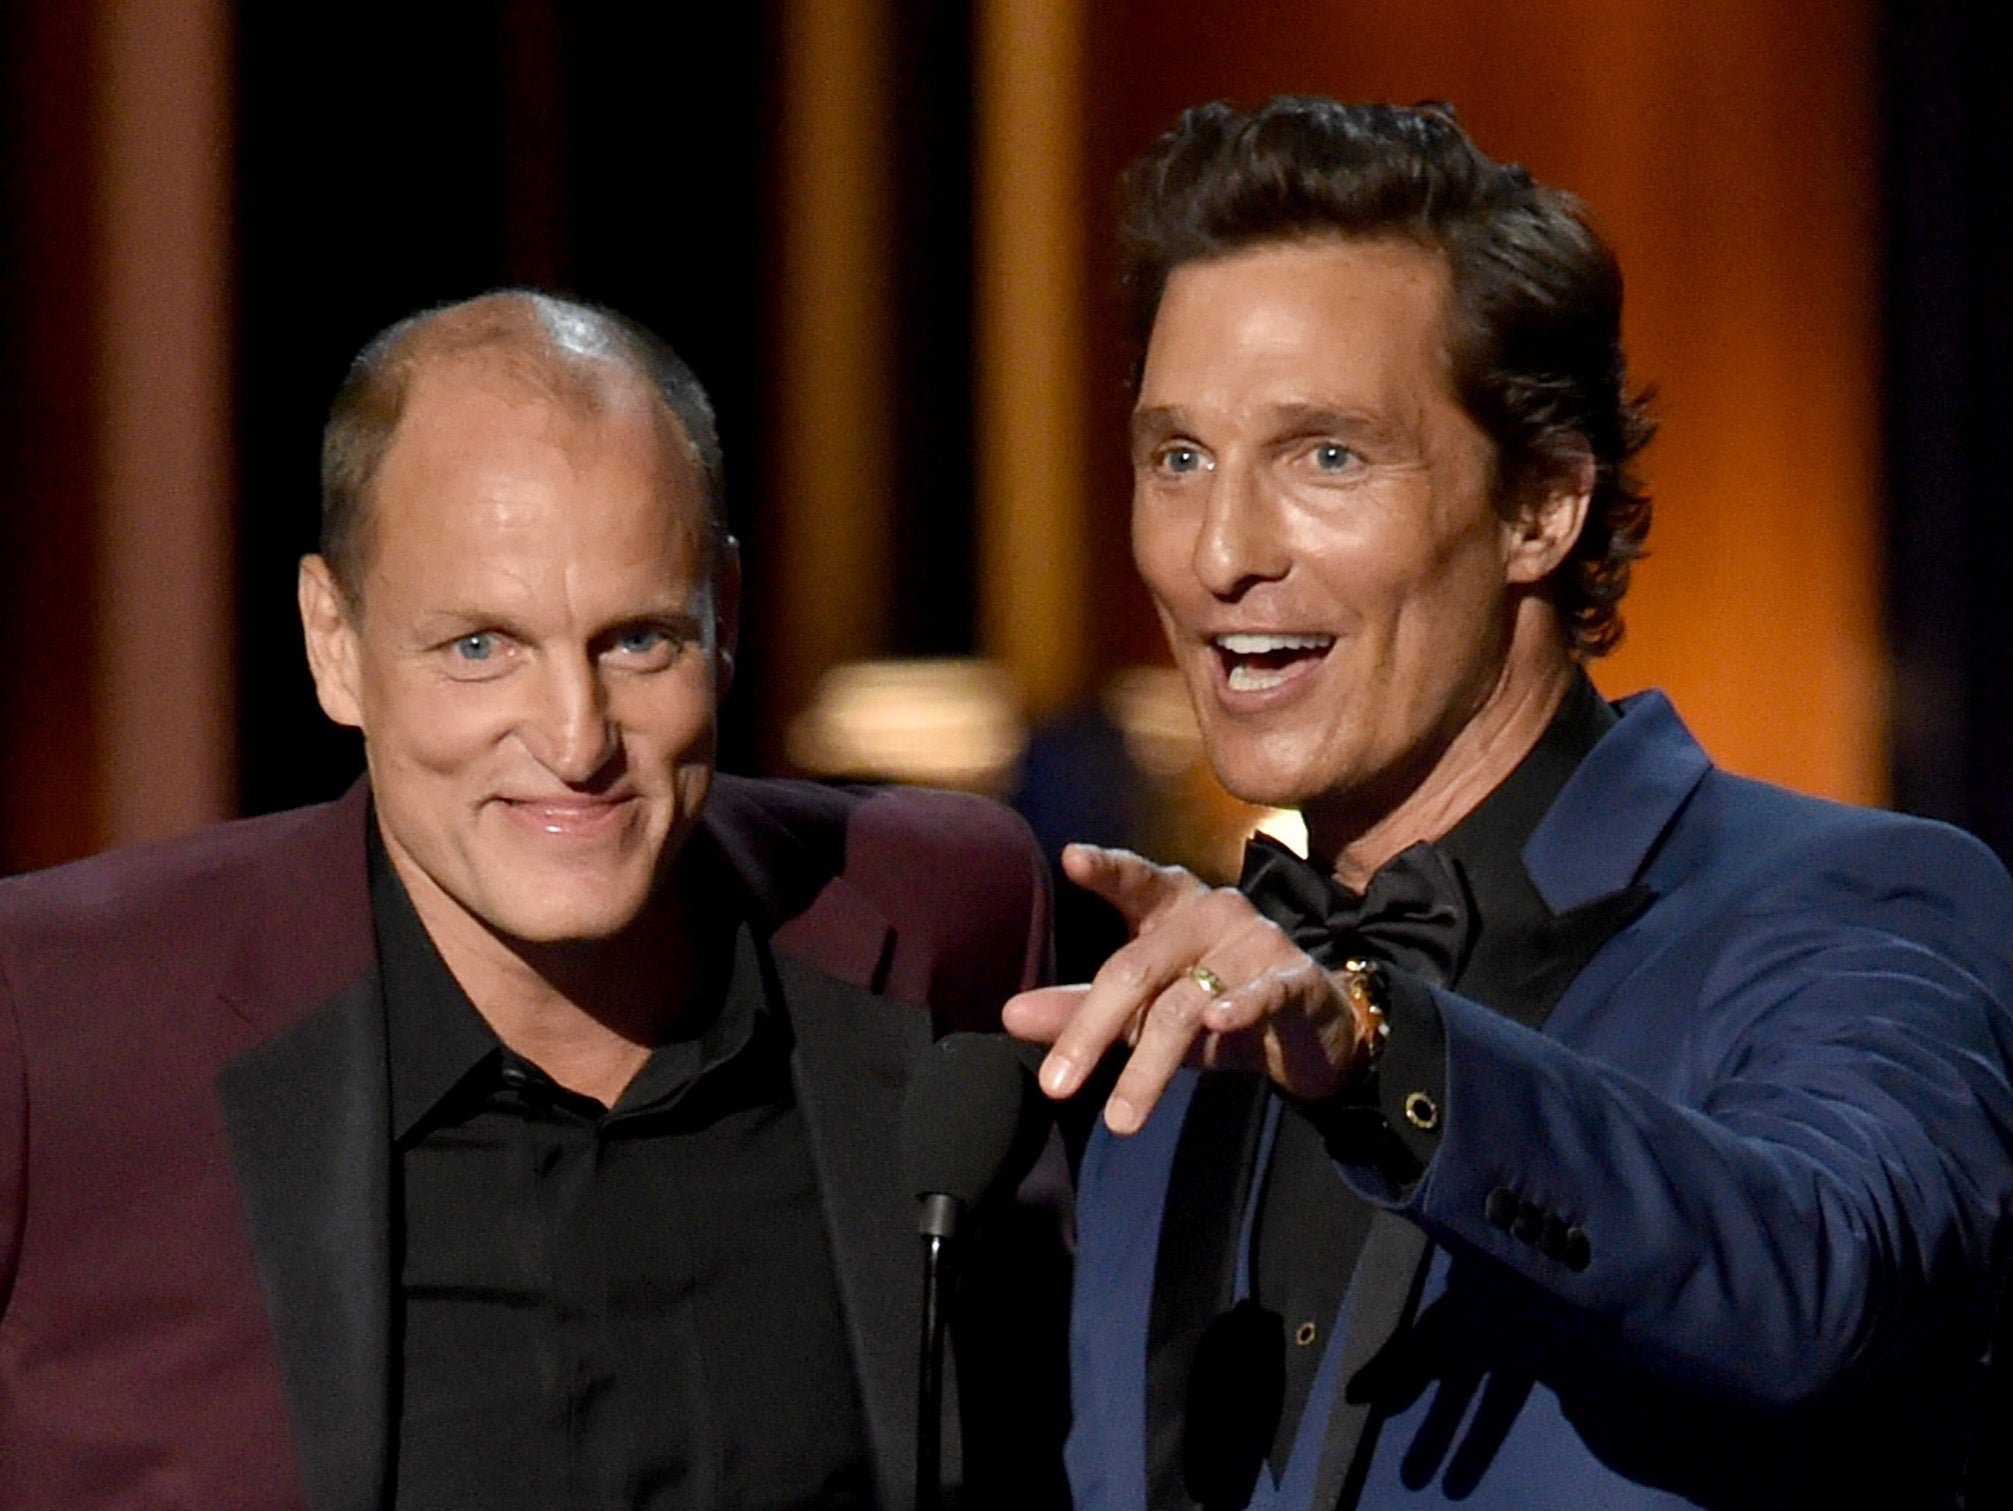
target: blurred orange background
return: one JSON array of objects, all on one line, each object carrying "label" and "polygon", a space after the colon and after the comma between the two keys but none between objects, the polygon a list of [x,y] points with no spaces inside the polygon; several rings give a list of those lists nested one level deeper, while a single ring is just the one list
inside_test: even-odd
[{"label": "blurred orange background", "polygon": [[728,731],[732,765],[789,768],[791,728],[833,666],[888,655],[978,656],[1003,668],[1006,701],[1037,721],[1081,707],[1159,647],[1126,553],[1125,375],[1108,235],[1116,170],[1190,103],[1294,92],[1453,102],[1482,147],[1584,197],[1621,250],[1633,375],[1657,391],[1652,548],[1627,602],[1628,642],[1596,675],[1610,694],[1663,685],[1712,753],[1730,767],[1859,803],[1887,799],[1889,655],[1883,641],[1879,17],[1871,4],[1752,0],[1430,0],[1224,4],[1190,0],[772,0],[732,22],[671,15],[635,33],[543,0],[519,0],[414,22],[402,7],[363,3],[336,29],[289,44],[219,0],[20,5],[5,50],[7,476],[0,562],[0,864],[16,869],[338,789],[357,754],[318,727],[288,616],[292,557],[313,541],[313,430],[349,351],[408,308],[503,281],[545,284],[620,305],[665,330],[717,390],[738,524],[750,547],[749,658]]}]

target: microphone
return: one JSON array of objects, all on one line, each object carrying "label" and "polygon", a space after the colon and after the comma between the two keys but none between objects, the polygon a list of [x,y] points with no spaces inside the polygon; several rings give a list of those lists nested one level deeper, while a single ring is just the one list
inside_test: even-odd
[{"label": "microphone", "polygon": [[1000,1187],[1017,1184],[1030,1171],[1046,1140],[1051,1119],[1050,1102],[1040,1092],[1033,1070],[1044,1050],[1001,1034],[954,1033],[932,1044],[915,1062],[903,1107],[901,1142],[907,1187],[924,1203],[919,1228],[925,1236],[953,1237],[960,1214]]},{"label": "microphone", "polygon": [[1032,1167],[1046,1141],[1051,1117],[1049,1100],[1040,1092],[1034,1073],[1043,1050],[1000,1034],[956,1033],[932,1044],[916,1061],[904,1102],[900,1140],[906,1182],[921,1204],[918,1228],[924,1244],[924,1289],[918,1397],[916,1503],[920,1511],[932,1511],[942,1503],[940,1470],[942,1375],[952,1245],[963,1213],[997,1190],[1017,1185]]}]

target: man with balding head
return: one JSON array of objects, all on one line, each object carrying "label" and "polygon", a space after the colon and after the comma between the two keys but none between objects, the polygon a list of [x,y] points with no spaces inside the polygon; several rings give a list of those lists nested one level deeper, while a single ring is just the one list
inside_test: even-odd
[{"label": "man with balding head", "polygon": [[[1017,820],[978,800],[912,793],[867,796],[715,775],[716,707],[730,679],[740,567],[721,515],[719,447],[704,390],[659,340],[618,315],[530,293],[503,293],[412,318],[367,346],[338,396],[324,443],[324,549],[301,564],[300,607],[317,694],[329,716],[362,732],[368,777],[344,799],[22,879],[0,888],[0,1487],[8,1508],[869,1506],[906,1502],[913,1449],[918,1297],[914,1209],[891,1144],[905,1073],[934,1033],[992,1026],[1000,1001],[1038,978],[1047,950],[1043,867]],[[963,1436],[965,1477],[1006,1504],[1046,1493],[1039,1430],[1002,1419]]]}]

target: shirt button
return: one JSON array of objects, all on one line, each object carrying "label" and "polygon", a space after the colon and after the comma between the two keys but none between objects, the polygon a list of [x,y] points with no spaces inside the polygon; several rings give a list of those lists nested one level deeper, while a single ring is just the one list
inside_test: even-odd
[{"label": "shirt button", "polygon": [[1407,1094],[1403,1103],[1403,1112],[1408,1122],[1422,1131],[1431,1131],[1437,1127],[1440,1119],[1440,1112],[1436,1102],[1430,1095],[1422,1091],[1414,1091]]}]

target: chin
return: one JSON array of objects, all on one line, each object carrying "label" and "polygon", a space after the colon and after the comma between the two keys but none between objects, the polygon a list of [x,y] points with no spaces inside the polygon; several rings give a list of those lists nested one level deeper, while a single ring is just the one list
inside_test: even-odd
[{"label": "chin", "polygon": [[1241,801],[1261,807],[1297,809],[1320,798],[1326,792],[1325,772],[1315,769],[1315,763],[1274,750],[1252,747],[1258,743],[1244,738],[1205,738],[1205,749],[1211,766],[1222,788]]},{"label": "chin", "polygon": [[634,915],[616,918],[604,915],[564,914],[555,916],[549,913],[535,918],[489,919],[491,927],[516,944],[541,949],[589,948],[606,942],[620,935],[634,920]]},{"label": "chin", "polygon": [[1324,794],[1317,790],[1308,790],[1303,784],[1285,781],[1224,781],[1220,783],[1231,796],[1246,804],[1263,809],[1301,811],[1319,802]]},{"label": "chin", "polygon": [[558,881],[533,896],[504,900],[484,913],[484,922],[499,935],[533,946],[588,945],[615,938],[632,925],[642,915],[649,891],[607,882],[597,885],[574,881],[570,885]]}]

